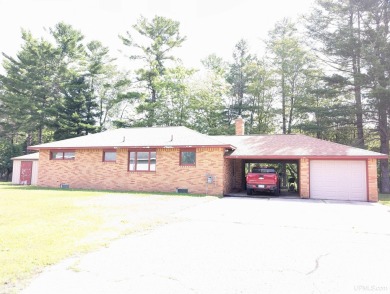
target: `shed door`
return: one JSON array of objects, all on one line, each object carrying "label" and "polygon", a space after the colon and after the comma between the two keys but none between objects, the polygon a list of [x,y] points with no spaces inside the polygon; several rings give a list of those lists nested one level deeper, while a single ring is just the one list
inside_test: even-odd
[{"label": "shed door", "polygon": [[32,166],[33,162],[31,161],[22,161],[21,164],[20,180],[20,184],[27,185],[31,185],[32,171]]},{"label": "shed door", "polygon": [[366,165],[366,161],[362,160],[358,160],[354,161],[350,160],[310,160],[310,198],[317,199],[349,200],[367,201],[367,186]]}]

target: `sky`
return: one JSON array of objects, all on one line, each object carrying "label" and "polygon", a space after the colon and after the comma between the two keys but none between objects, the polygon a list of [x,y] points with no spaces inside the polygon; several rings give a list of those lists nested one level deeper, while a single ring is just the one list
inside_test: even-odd
[{"label": "sky", "polygon": [[296,19],[299,15],[308,11],[315,0],[189,0],[74,0],[0,0],[0,51],[12,56],[16,54],[21,45],[21,28],[29,29],[35,37],[47,36],[47,29],[62,21],[66,22],[82,32],[85,36],[86,41],[98,40],[111,49],[111,56],[118,57],[119,62],[123,59],[127,49],[117,36],[131,30],[132,26],[141,15],[151,20],[155,15],[164,16],[180,22],[180,32],[187,37],[182,47],[176,50],[175,55],[180,57],[186,67],[200,68],[200,60],[213,53],[227,60],[231,59],[234,46],[241,38],[246,39],[249,43],[251,52],[261,54],[264,47],[263,42],[267,37],[268,31],[272,29],[276,22],[285,17]]}]

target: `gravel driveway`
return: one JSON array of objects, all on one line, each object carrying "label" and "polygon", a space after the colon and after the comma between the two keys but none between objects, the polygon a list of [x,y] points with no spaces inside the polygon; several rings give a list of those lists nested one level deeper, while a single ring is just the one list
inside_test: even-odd
[{"label": "gravel driveway", "polygon": [[380,293],[390,293],[390,208],[379,204],[331,202],[308,200],[227,198],[215,199],[173,214],[174,221],[149,231],[128,236],[112,243],[109,247],[78,257],[73,258],[49,268],[32,281],[23,293],[181,293]]}]

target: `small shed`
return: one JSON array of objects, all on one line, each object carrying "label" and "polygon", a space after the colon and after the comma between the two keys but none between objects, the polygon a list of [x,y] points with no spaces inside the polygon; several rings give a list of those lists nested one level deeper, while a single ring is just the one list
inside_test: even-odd
[{"label": "small shed", "polygon": [[37,185],[38,172],[39,152],[29,154],[12,158],[13,162],[13,166],[12,181],[13,184],[22,185]]}]

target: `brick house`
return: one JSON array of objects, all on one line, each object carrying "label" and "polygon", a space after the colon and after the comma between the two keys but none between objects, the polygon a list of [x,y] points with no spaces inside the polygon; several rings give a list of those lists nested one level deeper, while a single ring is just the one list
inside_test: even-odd
[{"label": "brick house", "polygon": [[120,129],[49,143],[28,147],[39,152],[39,160],[38,185],[46,187],[59,187],[64,185],[74,188],[140,191],[183,192],[223,196],[232,192],[245,189],[245,168],[247,164],[259,162],[274,163],[279,162],[296,164],[298,172],[298,195],[302,198],[357,200],[366,201],[378,201],[377,182],[377,159],[387,158],[387,155],[321,140],[302,135],[244,135],[244,120],[236,119],[236,136],[208,136],[184,127],[161,127]]}]

